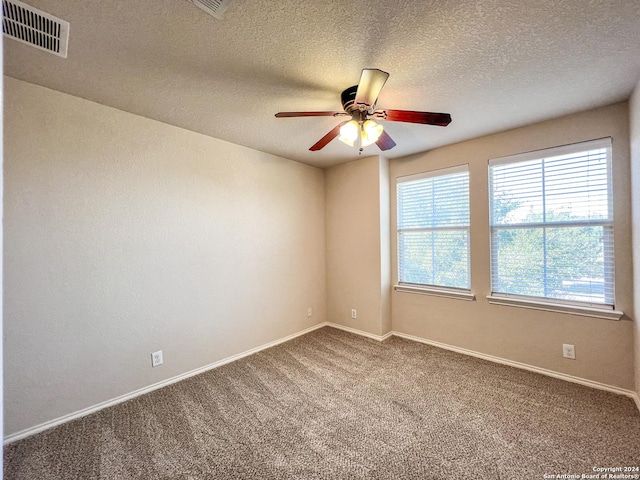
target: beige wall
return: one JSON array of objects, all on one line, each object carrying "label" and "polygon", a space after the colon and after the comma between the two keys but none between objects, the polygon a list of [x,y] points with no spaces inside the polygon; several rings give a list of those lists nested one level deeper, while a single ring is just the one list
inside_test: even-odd
[{"label": "beige wall", "polygon": [[384,335],[392,331],[391,304],[391,291],[392,287],[391,276],[391,257],[390,234],[390,166],[389,162],[386,158],[380,157],[379,194],[380,216],[380,255],[381,267],[380,276],[381,298],[381,334]]},{"label": "beige wall", "polygon": [[639,81],[630,100],[630,134],[632,182],[632,219],[633,243],[634,288],[635,322],[634,326],[635,352],[635,390],[640,396],[640,81]]},{"label": "beige wall", "polygon": [[[321,170],[194,133],[6,77],[5,82],[5,247],[4,251],[5,405],[6,435],[102,402],[278,339],[325,321],[325,281],[324,174]],[[150,353],[160,348],[164,353],[164,366],[151,369]],[[313,318],[307,318],[307,307],[313,307]]]},{"label": "beige wall", "polygon": [[[389,290],[390,286],[388,208],[389,202],[388,161],[382,157],[374,156],[356,160],[327,169],[325,178],[326,196],[327,317],[328,321],[376,335],[383,335],[389,332],[391,327]],[[351,311],[354,307],[357,311],[357,319],[351,319]]]},{"label": "beige wall", "polygon": [[[394,330],[426,339],[555,371],[626,389],[634,389],[633,354],[633,322],[629,320],[613,321],[489,304],[485,298],[490,292],[488,202],[488,159],[523,152],[609,136],[613,137],[613,148],[616,274],[616,307],[630,317],[634,316],[633,305],[631,252],[628,106],[625,102],[433,150],[429,152],[391,161],[391,227],[396,228],[395,180],[400,176],[468,163],[470,171],[471,237],[471,286],[476,298],[474,302],[423,295],[394,292],[392,298],[392,318]],[[577,360],[562,358],[562,343],[575,344]],[[391,240],[392,262],[392,278],[397,280],[396,237],[394,233]]]}]

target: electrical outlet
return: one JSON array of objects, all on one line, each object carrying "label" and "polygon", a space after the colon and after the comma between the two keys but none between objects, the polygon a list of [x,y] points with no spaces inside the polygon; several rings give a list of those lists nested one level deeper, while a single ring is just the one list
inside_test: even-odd
[{"label": "electrical outlet", "polygon": [[307,311],[307,317],[310,317],[308,318],[312,317],[312,307],[309,307]]},{"label": "electrical outlet", "polygon": [[158,350],[160,351],[153,352],[151,355],[152,359],[152,367],[156,367],[163,364],[163,354],[162,350]]},{"label": "electrical outlet", "polygon": [[562,345],[563,349],[563,357],[565,358],[574,359],[576,358],[575,353],[575,346],[570,344],[564,344]]},{"label": "electrical outlet", "polygon": [[356,309],[352,309],[351,312],[351,317],[352,319],[356,319],[357,317],[357,311]]}]

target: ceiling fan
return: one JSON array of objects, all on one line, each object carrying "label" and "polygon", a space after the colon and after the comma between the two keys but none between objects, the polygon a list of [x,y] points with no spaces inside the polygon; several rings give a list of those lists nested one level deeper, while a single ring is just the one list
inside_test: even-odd
[{"label": "ceiling fan", "polygon": [[308,150],[315,151],[320,150],[336,137],[348,145],[353,146],[357,145],[360,154],[365,146],[375,143],[383,151],[393,148],[396,144],[393,140],[375,120],[394,121],[442,126],[447,126],[451,121],[451,114],[403,110],[381,109],[375,109],[378,96],[387,79],[389,74],[379,69],[364,68],[362,72],[359,84],[348,88],[342,92],[341,99],[344,111],[340,112],[328,111],[302,112],[280,112],[275,115],[277,118],[318,116],[351,117],[351,120],[346,120],[336,126]]}]

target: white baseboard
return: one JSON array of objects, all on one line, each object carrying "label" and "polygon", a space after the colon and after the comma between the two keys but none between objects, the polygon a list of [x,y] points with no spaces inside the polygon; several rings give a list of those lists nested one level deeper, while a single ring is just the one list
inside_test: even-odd
[{"label": "white baseboard", "polygon": [[4,438],[4,445],[20,440],[65,423],[85,416],[103,409],[126,401],[164,387],[196,375],[232,362],[255,353],[291,340],[298,337],[328,325],[324,322],[282,338],[204,366],[134,391],[92,406],[57,418],[9,435]]},{"label": "white baseboard", "polygon": [[587,379],[566,374],[502,358],[438,342],[425,339],[411,335],[393,331],[392,334],[399,337],[467,355],[497,363],[514,367],[526,370],[578,384],[622,395],[633,398],[640,411],[640,401],[637,396],[636,392],[605,384]]},{"label": "white baseboard", "polygon": [[379,341],[383,341],[389,338],[393,335],[393,332],[390,332],[384,335],[378,335],[367,332],[353,328],[334,323],[329,322],[325,322],[323,326],[327,326],[345,331],[369,338]]},{"label": "white baseboard", "polygon": [[636,392],[634,392],[633,398],[638,409],[640,412],[640,397],[638,393]]}]

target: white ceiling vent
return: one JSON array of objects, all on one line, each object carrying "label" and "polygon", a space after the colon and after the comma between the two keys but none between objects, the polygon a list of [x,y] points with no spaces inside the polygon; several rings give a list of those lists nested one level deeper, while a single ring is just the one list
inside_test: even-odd
[{"label": "white ceiling vent", "polygon": [[2,0],[3,16],[3,34],[21,42],[66,58],[67,52],[69,29],[69,23],[56,17],[17,0]]},{"label": "white ceiling vent", "polygon": [[218,19],[222,18],[222,15],[227,8],[230,4],[232,0],[188,0],[192,3],[202,9],[206,12]]}]

